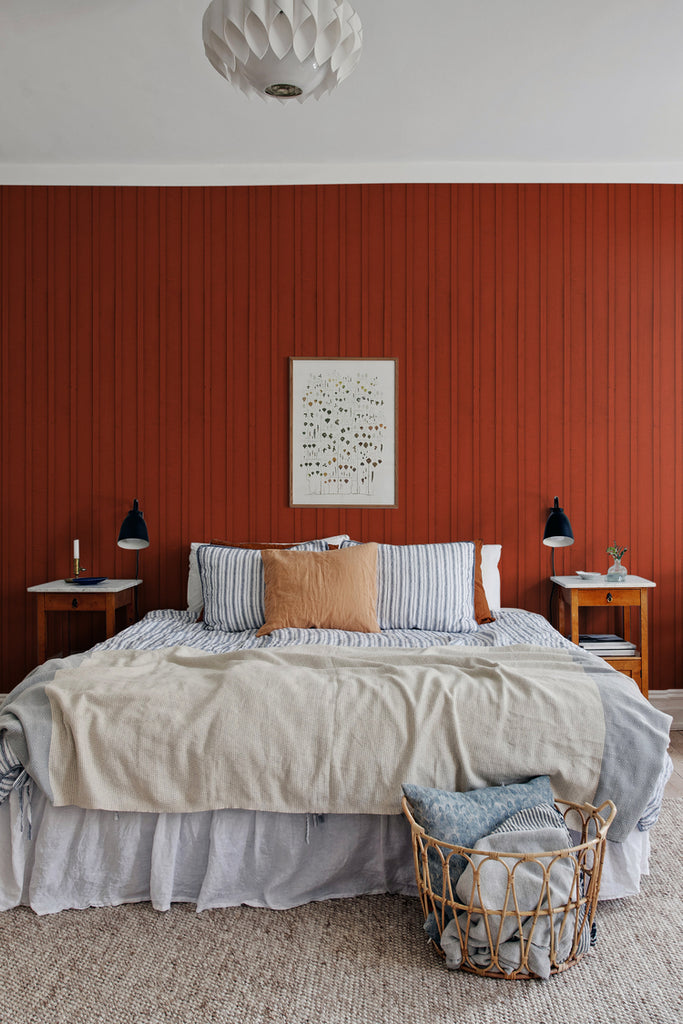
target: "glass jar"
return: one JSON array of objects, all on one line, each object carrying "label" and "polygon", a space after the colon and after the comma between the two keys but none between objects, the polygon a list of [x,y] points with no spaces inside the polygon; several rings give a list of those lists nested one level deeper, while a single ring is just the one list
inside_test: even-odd
[{"label": "glass jar", "polygon": [[622,563],[621,558],[614,558],[613,564],[608,569],[606,578],[608,582],[620,582],[624,580],[628,574],[628,570]]}]

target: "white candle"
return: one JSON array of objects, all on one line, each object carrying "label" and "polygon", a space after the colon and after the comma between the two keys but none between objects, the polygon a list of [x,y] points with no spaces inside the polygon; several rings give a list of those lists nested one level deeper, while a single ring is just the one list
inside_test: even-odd
[{"label": "white candle", "polygon": [[78,539],[74,539],[73,544],[73,557],[75,558],[79,558],[79,541]]}]

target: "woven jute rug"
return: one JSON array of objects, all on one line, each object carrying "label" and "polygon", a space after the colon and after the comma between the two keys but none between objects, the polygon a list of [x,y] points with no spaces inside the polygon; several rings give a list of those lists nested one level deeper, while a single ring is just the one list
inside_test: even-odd
[{"label": "woven jute rug", "polygon": [[638,897],[599,904],[597,947],[575,967],[546,981],[500,981],[449,971],[425,942],[418,900],[394,896],[375,896],[315,904],[280,912],[243,907],[197,913],[192,906],[180,905],[160,914],[146,904],[68,912],[41,918],[23,907],[0,915],[0,1021],[4,1024],[80,1024],[217,1022],[221,1024],[393,1024],[451,1022],[462,1024],[679,1024],[683,1021],[683,861],[682,854],[683,799],[667,800],[652,838],[651,872]]}]

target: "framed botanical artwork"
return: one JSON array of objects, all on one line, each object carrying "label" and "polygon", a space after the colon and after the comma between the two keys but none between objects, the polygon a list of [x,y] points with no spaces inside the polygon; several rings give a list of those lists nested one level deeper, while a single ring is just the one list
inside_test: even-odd
[{"label": "framed botanical artwork", "polygon": [[397,507],[396,429],[397,387],[397,360],[392,358],[310,358],[290,357],[290,507]]}]

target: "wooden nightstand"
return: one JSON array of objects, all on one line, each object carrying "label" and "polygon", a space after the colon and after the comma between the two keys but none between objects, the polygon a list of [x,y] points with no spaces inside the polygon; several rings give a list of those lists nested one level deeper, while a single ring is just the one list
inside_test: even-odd
[{"label": "wooden nightstand", "polygon": [[47,641],[47,613],[54,611],[81,612],[105,612],[106,639],[112,637],[116,631],[116,610],[120,607],[127,607],[127,624],[134,622],[134,605],[135,589],[142,584],[142,579],[130,580],[108,579],[101,583],[93,585],[72,584],[59,580],[29,587],[28,592],[36,594],[37,603],[37,647],[39,664],[45,661]]},{"label": "wooden nightstand", "polygon": [[633,656],[620,658],[606,656],[605,660],[613,667],[634,679],[644,696],[648,697],[648,590],[656,586],[655,582],[636,576],[628,575],[623,582],[608,582],[605,577],[594,580],[583,580],[575,576],[552,576],[551,581],[559,587],[558,618],[558,630],[566,636],[565,621],[566,605],[570,610],[570,626],[569,639],[578,645],[579,637],[579,609],[583,607],[610,608],[622,607],[623,611],[623,639],[630,641],[632,637],[631,608],[637,608],[640,612],[640,648]]}]

